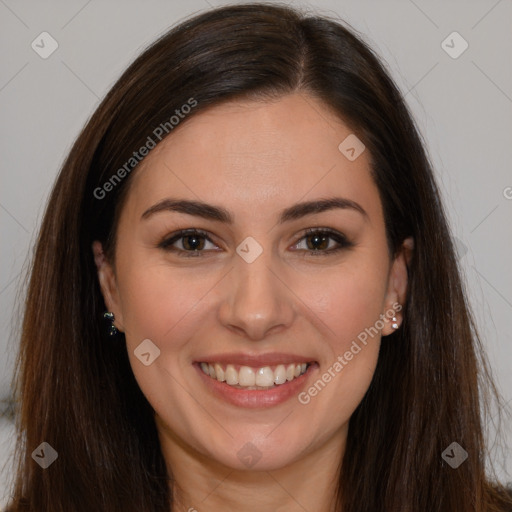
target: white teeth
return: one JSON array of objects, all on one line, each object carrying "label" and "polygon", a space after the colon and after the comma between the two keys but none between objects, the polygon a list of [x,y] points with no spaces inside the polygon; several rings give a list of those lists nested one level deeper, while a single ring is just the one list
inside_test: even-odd
[{"label": "white teeth", "polygon": [[233,365],[227,365],[225,375],[226,383],[230,385],[237,385],[239,381],[239,375]]},{"label": "white teeth", "polygon": [[225,373],[221,366],[222,365],[216,364],[214,366],[217,380],[221,381],[219,382],[223,382],[226,380],[225,377]]},{"label": "white teeth", "polygon": [[282,364],[276,366],[274,371],[268,366],[258,368],[254,368],[246,366],[240,366],[238,372],[233,364],[228,364],[225,368],[219,363],[208,364],[203,362],[200,366],[203,372],[210,377],[226,384],[240,388],[256,389],[261,388],[270,388],[291,381],[305,373],[308,367],[307,363],[291,364],[286,366]]},{"label": "white teeth", "polygon": [[255,373],[252,368],[245,366],[241,366],[239,373],[239,385],[245,387],[254,386],[256,382],[256,378]]},{"label": "white teeth", "polygon": [[267,367],[259,368],[256,374],[255,383],[257,386],[264,387],[272,386],[274,383],[274,373],[268,365]]},{"label": "white teeth", "polygon": [[277,385],[282,384],[286,382],[286,370],[284,366],[285,365],[278,365],[274,373],[274,383]]}]

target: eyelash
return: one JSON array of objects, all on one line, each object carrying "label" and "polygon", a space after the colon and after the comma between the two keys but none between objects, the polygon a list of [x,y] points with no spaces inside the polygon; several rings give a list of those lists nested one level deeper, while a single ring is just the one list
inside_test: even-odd
[{"label": "eyelash", "polygon": [[[330,228],[307,228],[303,235],[294,245],[296,245],[305,238],[314,234],[322,236],[327,236],[339,244],[337,247],[323,250],[306,250],[307,254],[314,256],[328,256],[353,246],[354,244],[348,240],[344,235]],[[214,245],[214,243],[205,231],[195,228],[191,228],[178,231],[158,244],[158,247],[164,250],[177,253],[181,257],[201,257],[201,252],[206,252],[203,250],[194,250],[188,251],[172,247],[172,244],[184,237],[195,235],[204,238]]]}]

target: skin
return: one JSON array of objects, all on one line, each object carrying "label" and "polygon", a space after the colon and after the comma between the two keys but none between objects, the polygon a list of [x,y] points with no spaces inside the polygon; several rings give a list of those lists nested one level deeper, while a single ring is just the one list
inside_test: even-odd
[{"label": "skin", "polygon": [[[100,242],[92,244],[107,310],[114,312],[116,328],[124,332],[133,372],[142,390],[153,407],[164,457],[176,482],[173,488],[179,510],[245,510],[330,511],[337,482],[338,469],[345,447],[349,419],[367,391],[376,366],[381,337],[394,331],[387,317],[380,332],[307,404],[302,404],[294,397],[274,407],[251,409],[234,406],[211,394],[191,363],[207,355],[231,352],[253,353],[286,352],[312,357],[319,365],[308,379],[309,387],[350,348],[352,341],[397,303],[405,303],[407,283],[406,265],[413,243],[408,239],[394,261],[388,252],[382,207],[377,188],[371,177],[368,150],[351,163],[337,147],[352,131],[320,101],[296,92],[272,102],[231,102],[211,108],[187,120],[148,155],[135,174],[120,218],[114,262],[106,261]],[[163,211],[141,220],[143,212],[166,197],[199,200],[228,209],[234,216],[233,226],[174,211]],[[329,198],[337,195],[355,201],[367,212],[367,217],[352,209],[332,209],[280,224],[276,223],[281,210],[298,202]],[[179,229],[195,228],[207,231],[213,242],[204,241],[201,256],[187,258],[157,246]],[[309,254],[307,250],[339,246],[331,237],[323,245],[304,235],[305,228],[327,228],[343,233],[354,245],[328,255]],[[160,350],[160,356],[149,366],[142,365],[133,352],[148,337]],[[248,235],[254,238],[264,250],[256,260],[248,264],[235,250]],[[236,453],[250,441],[262,456],[250,469]],[[184,250],[189,239],[180,238],[173,246]],[[402,313],[395,315],[401,325]]]}]

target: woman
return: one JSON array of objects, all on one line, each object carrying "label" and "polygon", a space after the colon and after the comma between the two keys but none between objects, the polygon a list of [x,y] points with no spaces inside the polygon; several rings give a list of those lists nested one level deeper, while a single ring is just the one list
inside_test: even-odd
[{"label": "woman", "polygon": [[304,16],[288,7],[256,4],[218,8],[186,21],[156,41],[122,75],[80,134],[57,179],[41,228],[29,285],[19,361],[19,464],[11,511],[196,511],[236,510],[395,511],[510,510],[512,499],[484,473],[484,444],[478,384],[488,374],[478,363],[481,347],[462,289],[451,238],[429,162],[401,95],[371,50],[347,28],[325,18]]}]

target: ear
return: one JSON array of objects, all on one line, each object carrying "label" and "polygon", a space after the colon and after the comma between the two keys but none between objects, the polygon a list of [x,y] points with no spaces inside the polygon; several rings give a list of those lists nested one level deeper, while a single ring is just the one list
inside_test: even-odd
[{"label": "ear", "polygon": [[120,304],[119,295],[114,271],[112,266],[108,261],[104,253],[102,245],[100,241],[94,241],[92,245],[92,249],[97,270],[98,278],[101,290],[107,310],[114,313],[114,325],[119,331],[124,332],[124,325],[122,311]]},{"label": "ear", "polygon": [[403,314],[402,310],[407,298],[408,280],[408,274],[407,270],[411,259],[414,246],[414,239],[411,237],[405,239],[399,252],[395,258],[391,267],[389,276],[388,287],[384,304],[385,306],[382,317],[385,322],[382,332],[383,337],[397,330],[391,326],[394,322],[390,319],[394,316],[399,329],[403,321]]}]

